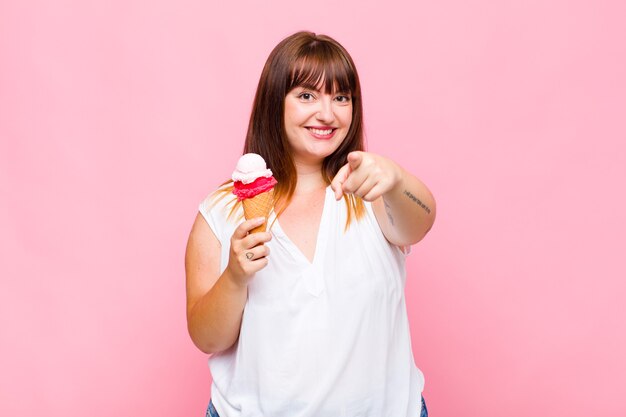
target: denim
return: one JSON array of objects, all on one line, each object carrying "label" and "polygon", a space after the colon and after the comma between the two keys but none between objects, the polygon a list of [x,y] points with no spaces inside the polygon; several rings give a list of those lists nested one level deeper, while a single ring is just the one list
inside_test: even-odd
[{"label": "denim", "polygon": [[212,401],[210,401],[206,412],[206,416],[204,417],[219,417],[219,416],[212,403]]},{"label": "denim", "polygon": [[[219,416],[212,403],[212,401],[210,401],[207,409],[206,416],[204,417],[219,417]],[[422,405],[420,417],[428,417],[428,413],[425,401],[423,397],[422,395],[421,400],[421,407]]]},{"label": "denim", "polygon": [[422,405],[420,417],[428,417],[428,412],[425,401],[423,395],[421,398],[421,405]]}]

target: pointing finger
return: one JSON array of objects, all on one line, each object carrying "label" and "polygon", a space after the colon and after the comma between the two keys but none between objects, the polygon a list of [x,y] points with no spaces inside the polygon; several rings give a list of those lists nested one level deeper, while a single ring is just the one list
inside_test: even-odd
[{"label": "pointing finger", "polygon": [[342,167],[341,167],[333,179],[331,183],[331,187],[334,192],[336,200],[339,200],[343,194],[343,190],[342,186],[344,182],[345,182],[351,171],[350,164],[346,164]]},{"label": "pointing finger", "polygon": [[356,170],[362,162],[363,158],[362,152],[358,151],[354,151],[349,153],[347,158],[350,166],[352,170]]}]

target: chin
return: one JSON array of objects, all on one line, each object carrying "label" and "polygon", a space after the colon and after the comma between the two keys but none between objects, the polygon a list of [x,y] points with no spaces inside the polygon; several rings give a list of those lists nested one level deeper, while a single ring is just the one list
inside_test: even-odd
[{"label": "chin", "polygon": [[311,152],[311,155],[323,160],[324,159],[330,156],[336,152],[339,147],[340,144],[337,144],[337,146],[328,147],[328,148],[322,150],[320,149]]}]

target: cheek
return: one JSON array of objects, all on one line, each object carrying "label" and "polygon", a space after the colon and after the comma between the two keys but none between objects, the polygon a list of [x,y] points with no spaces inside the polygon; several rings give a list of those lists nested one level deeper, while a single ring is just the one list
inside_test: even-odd
[{"label": "cheek", "polygon": [[290,111],[286,112],[285,115],[285,120],[286,128],[292,130],[296,128],[301,122],[301,118],[299,114],[299,112],[294,109],[290,109]]},{"label": "cheek", "polygon": [[286,100],[284,104],[284,120],[287,125],[291,124],[294,118],[294,113],[295,115],[296,110],[290,100]]},{"label": "cheek", "polygon": [[284,114],[284,126],[286,131],[293,131],[296,124],[297,124],[297,120],[294,113],[292,109],[286,109],[285,113]]},{"label": "cheek", "polygon": [[352,106],[350,106],[342,108],[341,119],[341,121],[349,128],[352,123]]},{"label": "cheek", "polygon": [[342,120],[346,127],[350,127],[352,120],[352,107],[343,114]]}]

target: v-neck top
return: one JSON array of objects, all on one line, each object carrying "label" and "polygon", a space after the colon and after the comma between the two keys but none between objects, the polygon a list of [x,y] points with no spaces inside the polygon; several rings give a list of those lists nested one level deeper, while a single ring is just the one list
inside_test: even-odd
[{"label": "v-neck top", "polygon": [[[269,219],[268,220],[268,226],[273,224],[272,231],[274,236],[278,236],[284,241],[286,245],[291,245],[292,253],[296,256],[300,255],[306,264],[316,264],[316,257],[319,249],[324,247],[327,234],[325,230],[322,234],[322,226],[328,224],[324,220],[324,216],[327,211],[327,207],[333,202],[327,203],[329,196],[333,196],[332,192],[329,195],[330,185],[325,190],[323,206],[319,222],[319,226],[317,238],[314,251],[313,260],[309,260],[299,247],[289,238],[282,228],[279,221],[276,217],[275,213],[272,211]],[[322,252],[320,256],[325,256]]]},{"label": "v-neck top", "polygon": [[[370,203],[365,202],[366,215],[345,230],[347,208],[344,200],[336,201],[331,188],[327,187],[313,261],[309,260],[282,230],[273,212],[268,221],[273,238],[268,244],[270,252],[268,265],[256,273],[250,283],[238,341],[229,349],[209,356],[209,365],[213,379],[211,390],[213,404],[221,417],[314,417],[318,416],[351,417],[418,417],[420,413],[424,376],[414,363],[404,294],[406,253],[386,240],[376,220]],[[227,197],[216,203],[210,195],[200,205],[199,210],[221,243],[221,273],[228,264],[231,237],[243,214],[240,208],[233,220],[226,219],[234,201]]]}]

